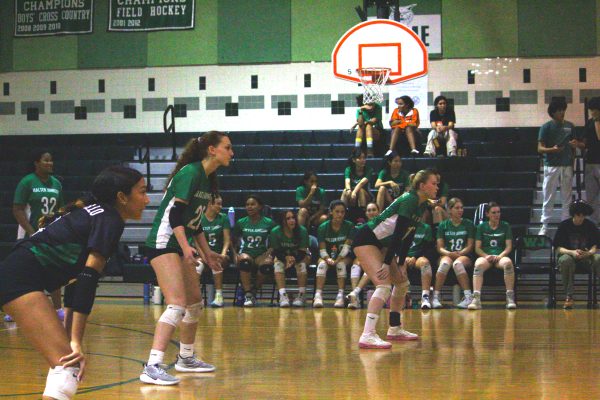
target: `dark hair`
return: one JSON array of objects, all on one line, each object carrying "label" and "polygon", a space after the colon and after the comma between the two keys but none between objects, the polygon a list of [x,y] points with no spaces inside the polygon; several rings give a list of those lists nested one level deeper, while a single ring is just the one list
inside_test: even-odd
[{"label": "dark hair", "polygon": [[569,215],[572,217],[576,215],[581,215],[588,216],[592,214],[593,214],[593,209],[591,205],[585,201],[583,200],[574,200],[569,206]]},{"label": "dark hair", "polygon": [[35,166],[35,162],[40,162],[42,157],[46,154],[53,155],[46,149],[38,149],[33,151],[32,151],[30,155],[30,162],[27,167],[27,171],[31,173],[31,172],[35,172],[36,167]]},{"label": "dark hair", "polygon": [[356,168],[354,160],[358,158],[362,155],[364,154],[366,159],[367,152],[363,149],[358,147],[355,147],[347,160],[347,164],[351,169],[352,173],[355,174],[356,172]]},{"label": "dark hair", "polygon": [[306,171],[303,176],[301,181],[300,186],[304,186],[305,185],[307,180],[310,179],[311,176],[315,176],[318,180],[318,177],[316,173],[314,171],[310,170],[308,171]]},{"label": "dark hair", "polygon": [[418,190],[420,185],[426,183],[430,176],[435,175],[436,175],[436,171],[435,173],[432,169],[428,169],[424,170],[421,170],[411,176],[411,182],[410,180],[411,189],[416,190]]},{"label": "dark hair", "polygon": [[438,103],[443,100],[447,102],[445,103],[448,103],[448,101],[446,97],[442,95],[438,95],[434,100],[434,107],[437,107]]},{"label": "dark hair", "polygon": [[[225,133],[217,131],[210,131],[205,133],[200,137],[189,140],[178,160],[174,169],[169,176],[166,184],[165,191],[172,179],[182,168],[191,163],[204,160],[208,155],[208,147],[211,146],[217,147],[224,137],[228,137]],[[208,175],[208,179],[210,184],[210,189],[213,196],[218,194],[218,187],[217,176],[216,171]]]},{"label": "dark hair", "polygon": [[120,165],[114,165],[106,168],[98,174],[93,183],[91,189],[91,195],[82,199],[78,199],[61,208],[58,212],[41,217],[38,223],[40,228],[48,225],[57,218],[66,214],[78,208],[82,208],[90,204],[96,203],[100,203],[114,206],[119,192],[122,192],[127,195],[131,194],[132,188],[144,177],[141,173],[134,169]]},{"label": "dark hair", "polygon": [[261,207],[264,206],[264,203],[261,197],[256,194],[251,194],[247,196],[245,202],[243,203],[245,203],[250,199],[254,199]]},{"label": "dark hair", "polygon": [[410,109],[414,108],[414,102],[410,96],[405,95],[400,97],[400,99],[402,99],[405,105],[406,106]]},{"label": "dark hair", "polygon": [[394,151],[391,151],[390,153],[385,156],[384,155],[382,169],[384,169],[388,174],[391,173],[391,164],[392,160],[398,156],[400,156],[398,152]]},{"label": "dark hair", "polygon": [[563,97],[559,97],[561,98],[553,98],[550,103],[547,110],[550,117],[554,118],[553,114],[554,114],[558,111],[566,111],[567,107],[567,103]]},{"label": "dark hair", "polygon": [[336,207],[340,205],[344,207],[345,211],[346,210],[346,206],[344,202],[338,199],[331,201],[329,205],[329,210],[330,212],[334,210],[335,208]]},{"label": "dark hair", "polygon": [[300,243],[300,225],[298,224],[297,215],[292,209],[286,209],[282,211],[281,216],[280,224],[283,234],[283,230],[287,225],[286,214],[291,212],[296,222],[296,224],[292,232],[294,240],[296,243]]},{"label": "dark hair", "polygon": [[600,110],[600,97],[592,97],[588,102],[588,109],[591,110]]},{"label": "dark hair", "polygon": [[364,105],[364,98],[363,94],[359,94],[361,95],[356,96],[356,103],[358,107],[360,107]]}]

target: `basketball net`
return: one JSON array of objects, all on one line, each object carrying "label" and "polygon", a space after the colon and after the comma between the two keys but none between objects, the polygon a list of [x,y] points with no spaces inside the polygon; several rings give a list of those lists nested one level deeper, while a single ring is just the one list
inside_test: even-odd
[{"label": "basketball net", "polygon": [[387,83],[391,70],[390,68],[371,67],[369,68],[360,68],[356,70],[363,86],[363,104],[376,103],[383,103],[384,98],[383,93],[383,86]]}]

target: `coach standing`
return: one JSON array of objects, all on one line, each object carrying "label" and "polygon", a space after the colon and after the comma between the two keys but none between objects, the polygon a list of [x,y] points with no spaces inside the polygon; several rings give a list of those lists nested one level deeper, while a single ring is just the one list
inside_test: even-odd
[{"label": "coach standing", "polygon": [[584,180],[586,192],[586,199],[593,209],[593,213],[590,218],[597,224],[600,222],[600,97],[594,97],[589,101],[588,106],[591,117],[586,123],[583,141],[586,150],[585,159],[585,175]]}]

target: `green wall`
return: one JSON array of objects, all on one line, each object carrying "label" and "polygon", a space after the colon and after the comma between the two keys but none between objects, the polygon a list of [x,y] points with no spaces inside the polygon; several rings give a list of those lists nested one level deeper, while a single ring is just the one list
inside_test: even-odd
[{"label": "green wall", "polygon": [[518,22],[519,56],[574,56],[593,55],[597,54],[596,9],[596,0],[578,0],[574,2],[567,2],[563,0],[518,0]]},{"label": "green wall", "polygon": [[182,31],[161,31],[148,33],[148,66],[195,65],[206,65],[217,64],[218,60],[217,37],[217,15],[218,3],[213,0],[197,0],[195,6],[195,29]]},{"label": "green wall", "polygon": [[275,62],[291,62],[291,0],[219,0],[218,5],[218,63],[225,64]]},{"label": "green wall", "polygon": [[482,1],[478,0],[444,0],[442,4],[443,58],[474,58],[498,56],[516,56],[518,50],[517,27],[517,0]]}]

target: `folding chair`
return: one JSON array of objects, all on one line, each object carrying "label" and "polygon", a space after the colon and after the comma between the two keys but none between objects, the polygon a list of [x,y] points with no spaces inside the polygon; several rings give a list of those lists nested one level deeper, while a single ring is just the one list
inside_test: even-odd
[{"label": "folding chair", "polygon": [[547,308],[554,308],[556,305],[556,263],[555,250],[551,239],[547,236],[531,235],[524,235],[517,238],[515,250],[515,293],[518,281],[518,277],[523,274],[549,274],[548,295],[548,299]]}]

